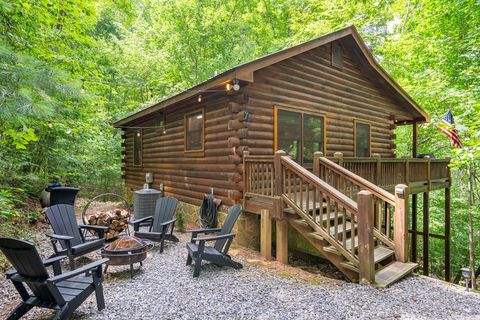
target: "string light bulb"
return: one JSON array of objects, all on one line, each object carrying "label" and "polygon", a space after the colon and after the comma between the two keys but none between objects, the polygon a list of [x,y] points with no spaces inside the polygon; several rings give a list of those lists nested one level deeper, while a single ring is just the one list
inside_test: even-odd
[{"label": "string light bulb", "polygon": [[199,103],[202,101],[202,96],[201,93],[198,97],[198,99],[197,99]]}]

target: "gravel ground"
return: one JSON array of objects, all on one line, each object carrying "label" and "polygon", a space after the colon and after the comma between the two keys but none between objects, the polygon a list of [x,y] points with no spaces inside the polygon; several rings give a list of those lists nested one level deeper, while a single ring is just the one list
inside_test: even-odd
[{"label": "gravel ground", "polygon": [[[93,295],[75,312],[74,319],[480,319],[480,294],[467,292],[463,288],[425,277],[412,276],[386,289],[378,289],[368,286],[349,283],[316,275],[313,282],[311,278],[298,277],[288,269],[284,269],[275,262],[263,262],[259,260],[247,259],[238,249],[236,259],[244,262],[244,269],[219,268],[208,264],[203,266],[200,278],[192,279],[192,267],[185,266],[186,252],[185,243],[188,235],[180,235],[181,242],[176,244],[168,244],[163,254],[159,254],[156,247],[149,255],[142,268],[136,272],[133,280],[129,280],[129,274],[126,267],[114,267],[104,282],[104,289],[107,308],[100,312],[96,310],[95,299]],[[6,318],[6,312],[12,309],[17,302],[16,292],[10,282],[0,280],[0,318]],[[54,315],[51,311],[35,308],[27,314],[26,319],[49,319]]]}]

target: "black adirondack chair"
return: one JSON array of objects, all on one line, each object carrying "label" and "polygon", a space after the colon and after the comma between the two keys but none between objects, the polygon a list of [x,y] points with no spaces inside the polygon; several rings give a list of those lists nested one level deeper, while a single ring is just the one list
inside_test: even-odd
[{"label": "black adirondack chair", "polygon": [[[173,234],[176,218],[174,216],[178,203],[178,200],[172,197],[162,197],[157,200],[155,210],[154,216],[145,217],[140,219],[129,222],[134,226],[134,236],[156,242],[160,242],[160,253],[162,253],[164,248],[164,241],[167,240],[177,242],[180,240]],[[150,229],[147,231],[140,231],[140,226],[145,226]]]},{"label": "black adirondack chair", "polygon": [[[68,256],[71,271],[75,269],[75,258],[97,250],[104,247],[105,243],[104,234],[108,228],[103,226],[89,225],[78,224],[75,215],[74,206],[63,204],[59,204],[49,207],[46,211],[46,217],[53,230],[54,234],[46,234],[51,239],[55,254],[55,256],[64,255]],[[86,242],[81,229],[88,229],[96,231],[100,239],[98,239]],[[56,245],[60,243],[60,248]]]},{"label": "black adirondack chair", "polygon": [[[7,320],[19,319],[29,311],[33,306],[58,310],[54,319],[67,319],[86,299],[91,294],[95,291],[98,310],[105,309],[102,282],[102,266],[108,259],[99,260],[72,271],[62,274],[60,262],[66,256],[61,256],[42,261],[34,245],[26,241],[9,238],[0,238],[0,248],[15,269],[6,273],[6,278],[12,281],[20,296],[22,301],[8,316]],[[49,276],[46,267],[53,267],[54,276]],[[28,292],[26,286],[30,289],[32,295]]]},{"label": "black adirondack chair", "polygon": [[[229,209],[228,214],[222,228],[216,228],[196,230],[192,232],[191,242],[187,243],[188,255],[186,264],[191,265],[193,259],[195,262],[193,277],[197,277],[200,275],[202,259],[220,266],[229,266],[238,269],[244,267],[240,263],[233,261],[227,253],[235,235],[231,233],[232,229],[242,210],[241,205],[237,204]],[[219,234],[207,237],[198,237],[199,234],[208,234],[211,233],[217,233]],[[213,247],[205,246],[206,242],[212,242],[216,242]]]}]

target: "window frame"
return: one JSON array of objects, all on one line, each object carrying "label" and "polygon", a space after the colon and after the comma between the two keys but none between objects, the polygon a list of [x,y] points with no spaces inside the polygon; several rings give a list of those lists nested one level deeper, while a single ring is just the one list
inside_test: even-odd
[{"label": "window frame", "polygon": [[304,116],[308,115],[324,119],[323,120],[323,152],[325,156],[327,153],[326,132],[327,134],[327,119],[326,115],[322,113],[318,113],[310,111],[306,111],[294,108],[278,106],[276,105],[274,108],[274,152],[278,151],[278,110],[289,112],[300,113],[301,124],[300,128],[301,132],[301,138],[300,143],[301,145],[299,149],[300,155],[300,163],[303,167],[305,164],[309,165],[313,165],[310,162],[306,163],[304,161]]},{"label": "window frame", "polygon": [[[204,155],[205,145],[205,110],[204,108],[200,108],[184,114],[184,153],[194,156],[202,156]],[[201,112],[202,116],[202,132],[201,143],[202,145],[200,149],[196,149],[190,150],[187,149],[188,141],[188,129],[187,131],[188,124],[187,120],[189,116],[191,116]]]},{"label": "window frame", "polygon": [[[143,129],[140,128],[135,130],[133,136],[133,157],[132,162],[134,167],[142,167],[143,165]],[[139,157],[139,163],[136,163],[135,161],[136,149],[136,141],[139,141],[139,150],[140,148]],[[138,133],[140,133],[138,140],[137,139]]]},{"label": "window frame", "polygon": [[372,127],[370,122],[356,119],[355,118],[353,122],[354,140],[354,145],[353,143],[354,151],[354,157],[358,157],[357,154],[357,123],[362,124],[368,125],[369,129],[368,149],[368,156],[366,157],[370,158],[372,153],[371,149],[372,131]]}]

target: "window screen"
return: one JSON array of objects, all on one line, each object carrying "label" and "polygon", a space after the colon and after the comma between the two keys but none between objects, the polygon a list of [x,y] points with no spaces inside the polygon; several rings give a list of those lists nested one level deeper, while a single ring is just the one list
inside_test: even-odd
[{"label": "window screen", "polygon": [[355,156],[358,157],[370,157],[370,125],[365,123],[355,122]]},{"label": "window screen", "polygon": [[307,114],[300,112],[285,111],[279,109],[277,112],[277,150],[283,150],[289,154],[294,160],[301,164],[313,162],[313,153],[317,151],[324,151],[325,128],[324,117]]},{"label": "window screen", "polygon": [[188,115],[187,114],[185,119],[186,125],[185,133],[186,135],[185,151],[203,151],[203,136],[204,120],[203,111],[199,111]]}]

